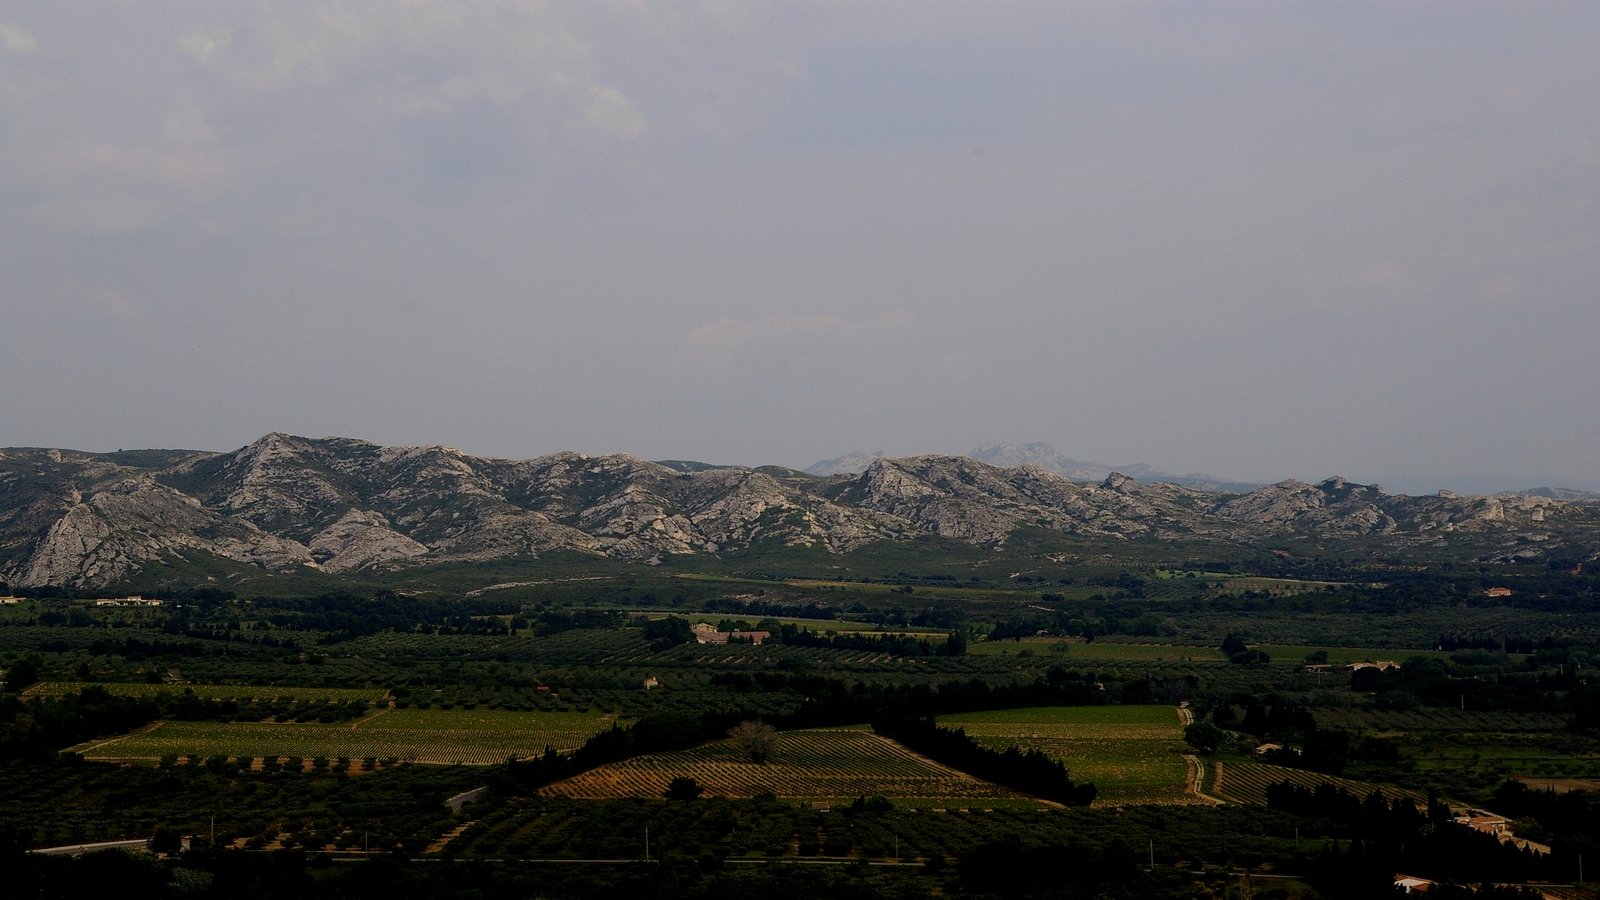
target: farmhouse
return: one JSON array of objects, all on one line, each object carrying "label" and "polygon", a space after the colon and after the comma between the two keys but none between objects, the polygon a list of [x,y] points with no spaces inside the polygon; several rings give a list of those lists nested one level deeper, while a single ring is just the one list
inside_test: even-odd
[{"label": "farmhouse", "polygon": [[697,623],[690,627],[698,644],[708,644],[748,643],[756,645],[760,645],[772,635],[767,631],[739,631],[723,632],[708,623]]},{"label": "farmhouse", "polygon": [[1353,672],[1364,669],[1374,668],[1380,671],[1398,670],[1401,668],[1400,663],[1384,660],[1376,661],[1361,661],[1348,663],[1339,669],[1343,672]]},{"label": "farmhouse", "polygon": [[1431,880],[1415,876],[1397,873],[1394,882],[1394,886],[1401,889],[1405,894],[1416,893],[1427,893],[1434,884]]},{"label": "farmhouse", "polygon": [[1552,852],[1549,846],[1514,835],[1506,818],[1481,810],[1469,810],[1466,814],[1455,817],[1453,823],[1483,833],[1493,835],[1502,843],[1508,843],[1518,848],[1540,854],[1548,855]]},{"label": "farmhouse", "polygon": [[98,599],[94,601],[94,606],[129,607],[157,607],[162,605],[162,600],[152,598],[148,599],[137,595],[132,595],[127,597]]},{"label": "farmhouse", "polygon": [[1495,586],[1489,588],[1484,591],[1485,596],[1492,598],[1510,597],[1513,593],[1512,589],[1502,586]]},{"label": "farmhouse", "polygon": [[23,602],[24,598],[15,596],[0,596],[0,605],[14,605]]}]

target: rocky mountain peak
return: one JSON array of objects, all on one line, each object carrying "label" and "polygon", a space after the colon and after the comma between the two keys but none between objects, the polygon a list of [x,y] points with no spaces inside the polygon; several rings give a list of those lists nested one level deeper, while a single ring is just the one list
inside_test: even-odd
[{"label": "rocky mountain peak", "polygon": [[596,456],[567,452],[523,460],[479,458],[447,447],[387,447],[348,438],[311,439],[275,432],[228,454],[140,451],[127,457],[13,448],[0,456],[0,579],[17,584],[109,584],[156,563],[175,565],[198,555],[275,570],[303,567],[338,573],[438,563],[539,556],[561,550],[652,563],[674,554],[738,554],[758,547],[793,546],[840,552],[926,534],[997,548],[1024,532],[1033,540],[1222,540],[1232,547],[1295,531],[1335,540],[1387,534],[1413,542],[1445,540],[1450,534],[1502,542],[1520,559],[1560,545],[1562,534],[1600,534],[1600,508],[1588,503],[1513,495],[1473,498],[1391,496],[1336,476],[1313,485],[1291,479],[1231,497],[1171,483],[1150,483],[1118,470],[1083,485],[1036,461],[999,467],[965,456],[874,457],[858,475],[817,479],[790,471],[698,466],[674,468],[623,454]]},{"label": "rocky mountain peak", "polygon": [[1120,491],[1127,489],[1129,486],[1137,483],[1132,477],[1116,472],[1111,472],[1101,483],[1101,487],[1109,490]]}]

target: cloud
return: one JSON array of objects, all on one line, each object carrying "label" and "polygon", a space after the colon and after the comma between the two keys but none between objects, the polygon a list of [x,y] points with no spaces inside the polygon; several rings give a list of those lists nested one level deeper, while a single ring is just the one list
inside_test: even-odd
[{"label": "cloud", "polygon": [[19,27],[0,22],[0,45],[8,54],[25,55],[34,52],[37,48],[37,41],[31,33]]},{"label": "cloud", "polygon": [[620,91],[612,87],[601,85],[592,85],[589,89],[589,101],[584,113],[585,122],[602,131],[630,138],[642,137],[646,127],[645,121],[631,100]]}]

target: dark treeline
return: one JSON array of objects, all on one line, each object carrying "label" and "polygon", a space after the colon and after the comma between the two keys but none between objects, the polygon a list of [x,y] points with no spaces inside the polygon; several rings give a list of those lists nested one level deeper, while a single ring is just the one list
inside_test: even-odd
[{"label": "dark treeline", "polygon": [[839,610],[814,603],[789,603],[765,600],[744,600],[727,597],[709,597],[697,603],[706,611],[750,616],[795,618],[829,620],[837,618]]},{"label": "dark treeline", "polygon": [[[993,685],[976,679],[933,685],[883,685],[849,684],[835,679],[779,672],[721,673],[713,677],[713,683],[740,692],[792,692],[800,701],[788,713],[759,716],[779,730],[824,727],[966,711],[1048,705],[1089,705],[1105,701],[1094,675],[1072,673],[1056,668],[1034,682],[1016,685]],[[542,756],[507,762],[497,786],[509,793],[529,792],[545,784],[638,755],[684,749],[722,738],[733,724],[758,716],[736,708],[699,714],[661,714],[644,716],[628,728],[616,726],[592,737],[576,750],[565,754],[547,748]]]},{"label": "dark treeline", "polygon": [[1502,842],[1494,835],[1452,824],[1426,826],[1403,838],[1367,836],[1342,847],[1337,843],[1328,844],[1313,867],[1313,883],[1341,895],[1347,895],[1351,886],[1362,884],[1391,884],[1396,871],[1439,880],[1478,883],[1549,881],[1563,871],[1554,857],[1543,855]]},{"label": "dark treeline", "polygon": [[1381,671],[1375,668],[1364,668],[1351,673],[1352,690],[1376,694],[1379,707],[1437,706],[1454,707],[1477,711],[1508,710],[1541,710],[1551,712],[1577,712],[1569,698],[1583,689],[1583,682],[1579,674],[1566,668],[1542,670],[1478,664],[1470,658],[1456,664],[1437,659],[1410,657],[1400,667]]},{"label": "dark treeline", "polygon": [[513,617],[512,628],[531,627],[538,636],[546,636],[579,629],[610,629],[623,626],[627,618],[622,612],[612,610],[579,608],[575,609],[548,609],[538,611],[529,622],[524,616]]},{"label": "dark treeline", "polygon": [[240,631],[237,622],[195,623],[180,620],[166,623],[162,629],[168,633],[205,640],[244,644],[262,647],[290,650],[300,650],[300,642],[296,637],[265,631]]},{"label": "dark treeline", "polygon": [[61,749],[92,738],[122,733],[144,726],[160,716],[160,708],[154,700],[113,696],[102,687],[89,686],[76,693],[62,697],[24,700],[12,695],[0,695],[0,760],[47,760],[55,757]]},{"label": "dark treeline", "polygon": [[1430,797],[1428,813],[1419,810],[1415,801],[1398,795],[1391,803],[1380,791],[1373,791],[1364,800],[1349,790],[1327,782],[1321,783],[1312,788],[1286,780],[1266,787],[1267,808],[1333,821],[1351,827],[1353,833],[1370,837],[1385,836],[1409,837],[1418,833],[1431,822],[1436,824],[1449,821],[1449,809]]},{"label": "dark treeline", "polygon": [[925,637],[873,632],[843,632],[823,634],[792,624],[783,624],[775,636],[784,645],[842,650],[877,652],[902,657],[931,656],[960,656],[965,654],[967,647],[966,637],[960,632],[953,632],[948,639],[935,641]]},{"label": "dark treeline", "polygon": [[1070,672],[1060,667],[1053,667],[1034,681],[1015,684],[996,684],[976,678],[917,684],[852,683],[822,675],[776,671],[723,672],[712,675],[711,684],[741,693],[758,692],[767,693],[788,692],[796,697],[799,705],[786,717],[787,727],[818,727],[866,722],[891,714],[919,716],[1034,706],[1074,706],[1103,704],[1108,698],[1104,685],[1094,673]]},{"label": "dark treeline", "polygon": [[135,661],[155,657],[196,657],[209,655],[219,650],[202,643],[191,641],[165,641],[130,637],[101,639],[91,642],[87,649],[91,656],[120,655]]},{"label": "dark treeline", "polygon": [[192,691],[160,691],[149,697],[117,697],[98,685],[88,685],[80,691],[57,698],[23,698],[13,695],[0,695],[0,759],[51,759],[64,748],[92,738],[128,732],[158,719],[175,719],[195,721],[291,721],[333,723],[358,718],[370,709],[366,701],[324,702],[289,699],[246,701],[197,697]]},{"label": "dark treeline", "polygon": [[[1532,857],[1508,845],[1501,845],[1495,837],[1459,827],[1447,826],[1432,829],[1403,844],[1379,839],[1358,839],[1342,845],[1338,842],[1327,843],[1311,865],[1309,880],[1320,890],[1333,897],[1361,898],[1397,895],[1392,885],[1397,872],[1439,880],[1425,895],[1480,900],[1530,900],[1544,895],[1518,886],[1495,886],[1495,882],[1529,880],[1523,876],[1536,868],[1529,859],[1507,862],[1511,857]],[[1462,883],[1473,883],[1482,887],[1463,887]]]},{"label": "dark treeline", "polygon": [[1036,750],[1023,750],[1014,745],[1001,752],[979,745],[963,729],[942,727],[930,719],[888,717],[872,723],[875,731],[941,763],[980,778],[1028,794],[1068,805],[1086,806],[1092,803],[1097,791],[1092,783],[1074,784],[1065,765]]},{"label": "dark treeline", "polygon": [[[1265,762],[1337,775],[1351,762],[1362,761],[1392,763],[1399,759],[1399,748],[1393,739],[1377,736],[1355,736],[1343,728],[1320,728],[1309,708],[1298,704],[1271,700],[1263,701],[1248,695],[1242,695],[1198,712],[1202,719],[1208,712],[1212,722],[1220,727],[1295,746],[1269,751],[1264,756]],[[1236,702],[1245,706],[1242,718],[1235,708]]]},{"label": "dark treeline", "polygon": [[241,721],[312,722],[329,723],[354,720],[367,713],[371,706],[364,700],[332,702],[292,699],[278,699],[247,701],[198,697],[191,690],[159,692],[154,697],[161,718],[195,721]]},{"label": "dark treeline", "polygon": [[646,754],[686,749],[720,738],[741,718],[736,713],[705,713],[700,715],[678,714],[661,714],[644,716],[627,728],[615,726],[591,737],[579,748],[569,753],[560,753],[548,746],[541,756],[521,760],[509,760],[492,786],[504,794],[529,793],[546,784],[574,776],[599,766]]},{"label": "dark treeline", "polygon": [[1436,640],[1437,649],[1448,651],[1478,649],[1520,654],[1533,654],[1540,650],[1563,649],[1580,645],[1579,641],[1567,635],[1546,634],[1538,637],[1524,634],[1501,635],[1490,630],[1470,633],[1441,633]]},{"label": "dark treeline", "polygon": [[[259,616],[279,628],[327,632],[321,643],[333,644],[388,631],[412,631],[423,625],[433,631],[454,617],[495,616],[516,615],[521,609],[520,604],[510,600],[487,598],[447,601],[423,599],[383,590],[368,598],[343,591],[306,598],[259,600],[254,606]],[[499,629],[496,633],[505,633],[507,625],[495,622],[485,628]]]},{"label": "dark treeline", "polygon": [[1397,797],[1390,801],[1376,790],[1363,799],[1341,787],[1324,782],[1313,789],[1285,781],[1267,787],[1267,808],[1337,823],[1359,839],[1346,854],[1331,846],[1324,853],[1321,877],[1338,883],[1345,875],[1336,870],[1383,869],[1434,878],[1448,878],[1473,882],[1518,882],[1549,879],[1561,871],[1559,859],[1501,841],[1497,837],[1454,823],[1451,808],[1431,796],[1424,812],[1409,798]]},{"label": "dark treeline", "polygon": [[[956,631],[944,640],[881,632],[851,632],[822,633],[791,623],[778,624],[768,618],[754,626],[756,630],[769,630],[769,642],[791,646],[849,651],[864,651],[902,657],[963,656],[967,649],[967,640],[963,633]],[[696,639],[688,620],[676,615],[658,619],[645,619],[640,622],[644,637],[651,642],[652,649],[663,650],[679,644],[689,643]],[[740,620],[732,630],[746,630],[752,628],[747,621]],[[729,621],[725,619],[722,628],[729,629]]]},{"label": "dark treeline", "polygon": [[1600,858],[1600,791],[1576,790],[1558,793],[1553,790],[1536,790],[1519,781],[1508,781],[1494,792],[1494,809],[1501,814],[1514,818],[1535,820],[1538,825],[1549,832],[1550,843],[1558,856]]}]

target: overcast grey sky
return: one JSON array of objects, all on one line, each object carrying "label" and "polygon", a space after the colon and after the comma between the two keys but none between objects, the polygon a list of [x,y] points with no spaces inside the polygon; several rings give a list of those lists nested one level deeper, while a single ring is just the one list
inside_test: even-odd
[{"label": "overcast grey sky", "polygon": [[233,449],[270,430],[449,446],[516,458],[564,449],[798,466],[848,451],[959,452],[989,440],[1047,440],[1069,456],[1252,479],[1374,473],[1524,472],[1600,479],[1600,3],[1331,3],[662,2],[4,2],[0,23],[0,445]]}]

